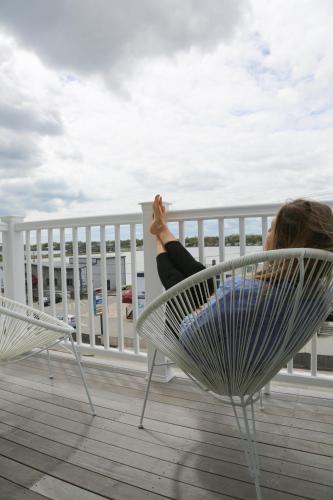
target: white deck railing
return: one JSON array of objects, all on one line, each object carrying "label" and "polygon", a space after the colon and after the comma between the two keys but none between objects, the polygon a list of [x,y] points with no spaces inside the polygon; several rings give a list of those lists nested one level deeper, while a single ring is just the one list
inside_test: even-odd
[{"label": "white deck railing", "polygon": [[[43,263],[49,270],[49,288],[47,292],[51,303],[46,312],[66,318],[70,312],[76,317],[76,340],[81,350],[96,353],[102,353],[107,356],[120,356],[144,361],[147,357],[146,348],[140,342],[135,330],[135,324],[138,314],[137,271],[144,271],[137,268],[137,252],[136,243],[138,228],[142,234],[144,245],[144,263],[146,303],[150,302],[163,290],[157,275],[155,263],[155,241],[148,231],[151,220],[151,202],[141,204],[141,212],[131,214],[26,222],[18,217],[5,217],[0,224],[0,231],[2,235],[4,280],[5,295],[16,300],[25,301],[30,305],[44,309]],[[280,205],[267,205],[227,207],[173,211],[168,211],[168,220],[177,234],[181,242],[185,242],[186,225],[189,221],[197,225],[198,255],[200,261],[206,264],[205,245],[205,221],[214,221],[220,244],[216,250],[216,260],[223,261],[226,257],[225,234],[225,224],[228,219],[237,219],[239,229],[239,255],[244,255],[248,249],[246,245],[246,224],[249,219],[260,219],[263,240],[266,234],[269,220],[276,212]],[[291,377],[300,381],[324,384],[333,382],[333,375],[318,373],[317,366],[318,339],[316,335],[311,342],[311,370],[307,373],[301,373],[293,368],[293,361],[289,362],[287,370],[279,375],[284,378]],[[126,320],[122,300],[122,267],[121,232],[125,228],[131,245],[127,256],[131,262],[127,264],[127,281],[132,284],[133,312],[133,321]],[[100,249],[99,255],[101,272],[100,283],[102,291],[103,304],[102,325],[99,318],[95,316],[93,300],[95,284],[93,277],[93,260],[97,258],[92,249],[92,240],[96,240],[98,234]],[[111,297],[108,291],[108,281],[110,274],[108,263],[110,255],[107,251],[106,242],[111,232],[114,243],[114,251],[112,255],[115,265],[115,294]],[[81,300],[80,264],[79,241],[85,241],[86,279],[86,296]],[[67,281],[69,256],[66,252],[66,242],[72,244],[73,300],[69,299]],[[55,268],[60,270],[62,284],[57,284],[62,296],[62,303],[56,304],[57,292],[55,282]],[[168,380],[171,375],[168,367],[160,367],[156,375],[157,379]],[[35,290],[32,275],[33,265],[37,268],[37,286]],[[96,345],[97,336],[103,329],[102,345]],[[58,243],[59,250],[54,250],[54,242]],[[43,250],[43,244],[47,243],[47,251]],[[31,245],[36,245],[36,251],[32,251]],[[117,346],[111,346],[116,338]],[[148,348],[148,361],[150,361],[150,352]]]}]

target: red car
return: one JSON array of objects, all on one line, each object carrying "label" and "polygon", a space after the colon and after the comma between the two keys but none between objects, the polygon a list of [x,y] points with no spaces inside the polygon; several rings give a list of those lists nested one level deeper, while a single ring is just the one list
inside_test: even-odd
[{"label": "red car", "polygon": [[128,289],[123,290],[122,295],[122,303],[126,303],[131,304],[132,302],[132,288],[128,288]]}]

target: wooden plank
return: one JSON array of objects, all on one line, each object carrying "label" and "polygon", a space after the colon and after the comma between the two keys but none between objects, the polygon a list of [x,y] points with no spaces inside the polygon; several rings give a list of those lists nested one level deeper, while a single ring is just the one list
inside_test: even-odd
[{"label": "wooden plank", "polygon": [[[317,431],[321,431],[325,433],[333,433],[333,409],[323,409],[318,405],[310,409],[312,420],[304,418],[308,410],[307,407],[299,403],[292,405],[285,405],[286,409],[276,411],[273,398],[269,398],[264,411],[256,411],[256,416],[258,423],[263,422],[268,422],[295,428]],[[150,401],[173,404],[181,407],[201,410],[201,415],[204,416],[202,411],[215,413],[217,417],[207,417],[219,420],[221,414],[231,416],[230,423],[234,422],[234,417],[233,412],[229,405],[218,403],[211,403],[216,400],[210,397],[210,402],[200,403],[202,402],[184,400],[179,394],[177,397],[172,396],[172,389],[168,391],[167,396],[162,395],[158,392],[160,384],[152,384],[152,388],[149,397]],[[132,384],[128,383],[126,386],[118,384],[114,376],[109,380],[99,377],[89,376],[90,383],[102,380],[109,393],[135,397],[141,400],[143,397],[144,386],[137,390],[131,388]],[[71,381],[80,384],[81,382],[74,370],[66,373],[66,375],[71,377]],[[58,368],[58,373],[61,377],[64,372],[63,367],[60,371]],[[33,371],[38,372],[38,367],[32,367]],[[273,432],[280,432],[277,427]],[[291,424],[290,417],[294,417]],[[90,371],[86,370],[88,376]],[[192,412],[193,415],[198,413]]]},{"label": "wooden plank", "polygon": [[[193,383],[181,384],[177,381],[173,381],[166,384],[152,384],[150,394],[150,399],[153,400],[155,394],[169,396],[180,405],[186,407],[199,408],[209,408],[209,411],[220,413],[233,415],[233,411],[229,405],[221,405],[211,396],[199,391]],[[297,402],[297,407],[284,400],[274,395],[263,398],[267,401],[266,411],[270,411],[271,414],[275,413],[278,417],[283,416],[289,417],[294,416],[303,415],[303,419],[307,420],[305,411],[309,411],[316,424],[321,413],[330,417],[330,422],[333,422],[333,408],[320,405],[320,400],[314,404],[304,406],[299,395],[291,401]],[[114,372],[110,372],[89,366],[85,368],[87,375],[99,376],[109,387],[118,386],[145,391],[145,381],[143,377],[136,377],[129,375],[117,374],[116,378]],[[62,363],[57,362],[52,362],[55,371],[58,370],[60,374],[65,371],[72,377],[78,378],[77,368],[67,361]],[[35,359],[24,362],[34,370],[38,371],[38,366],[46,370],[45,359],[40,359],[35,363]],[[265,416],[266,412],[258,412],[257,417]],[[67,364],[72,365],[72,369],[68,370]],[[179,390],[179,387],[186,387],[187,390]],[[94,381],[96,379],[89,376],[89,379]]]},{"label": "wooden plank", "polygon": [[288,464],[287,465],[288,467]]},{"label": "wooden plank", "polygon": [[303,386],[296,388],[292,386],[284,386],[282,392],[282,387],[278,386],[274,391],[274,398],[281,401],[295,401],[296,399],[307,405],[311,406],[313,405],[315,406],[319,404],[326,407],[333,408],[333,398],[327,396],[332,389],[326,389],[325,391],[321,391],[320,388],[313,389],[313,388],[308,389],[305,385],[303,388]]},{"label": "wooden plank", "polygon": [[[69,484],[72,488],[71,492],[66,488],[63,500],[72,499],[73,495],[77,495],[78,491],[75,487],[80,487],[83,499],[86,490],[91,495],[98,495],[97,498],[103,497],[122,500],[127,500],[128,498],[156,500],[163,498],[163,497],[118,481],[99,473],[100,471],[92,471],[77,466],[58,458],[53,457],[46,453],[39,452],[30,447],[11,442],[6,439],[0,438],[0,452],[4,455],[3,460],[10,460],[6,457],[12,457],[12,463],[18,463],[14,461],[19,459],[23,468],[27,464],[34,469],[36,473],[41,475],[41,478],[48,479],[48,483],[36,481],[34,491],[43,491],[47,492],[46,485],[47,483],[52,491],[56,483],[60,489],[62,480]],[[68,453],[68,449],[62,454],[51,441],[47,452],[51,452],[55,449],[64,459]],[[53,480],[52,484],[50,481],[51,477]],[[51,498],[55,498],[52,494]]]},{"label": "wooden plank", "polygon": [[[331,392],[327,390],[321,392],[317,388],[315,393],[313,389],[310,391],[311,397],[301,393],[308,390],[306,386],[299,387],[287,386],[288,390],[283,386],[272,383],[272,397],[269,398],[274,406],[275,402],[279,405],[287,405],[289,401],[296,401],[313,406],[322,406],[333,411],[333,400],[330,396]],[[216,400],[199,390],[192,382],[187,379],[183,379],[175,378],[167,384],[163,384],[160,390],[162,394],[177,394],[184,399],[190,399],[200,401],[206,401],[211,404]],[[85,364],[87,372],[98,373],[104,378],[109,377],[111,381],[116,372],[118,381],[125,380],[130,381],[131,385],[145,386],[144,374],[137,376],[119,373],[119,369],[110,367],[106,368],[97,366],[87,358]],[[74,360],[67,359],[62,361],[58,358],[53,362],[62,369],[66,366],[74,364]],[[42,355],[31,360],[24,361],[24,363],[30,363],[30,367],[35,362],[40,362],[42,367],[45,362]],[[313,394],[325,394],[317,397],[315,398]],[[72,372],[76,374],[75,367]]]},{"label": "wooden plank", "polygon": [[[124,410],[124,408],[121,409]],[[150,414],[149,416],[151,416]],[[131,402],[131,404],[132,404],[132,403]],[[164,410],[165,412],[165,409]]]},{"label": "wooden plank", "polygon": [[[202,498],[216,500],[231,499],[228,495],[214,493],[213,491],[191,485],[179,480],[180,479],[177,473],[173,479],[166,477],[166,474],[158,475],[152,467],[153,472],[147,471],[133,467],[129,467],[106,457],[75,448],[67,444],[60,443],[53,440],[35,435],[33,440],[29,432],[21,430],[15,430],[11,435],[11,440],[17,443],[22,444],[29,450],[25,460],[32,460],[31,450],[34,449],[39,452],[47,454],[51,453],[55,457],[60,458],[71,464],[106,476],[118,481],[121,481],[151,493],[156,496],[157,495],[186,500],[190,498],[194,500],[202,500]],[[248,497],[236,496],[238,498],[255,499],[254,486],[247,484],[245,490],[250,493]],[[12,428],[0,423],[0,432],[4,431],[8,434]],[[21,450],[20,451],[21,460],[23,460]],[[123,498],[132,498],[129,496]]]},{"label": "wooden plank", "polygon": [[[151,443],[145,443],[131,436],[130,438],[123,435],[108,432],[104,429],[103,431],[76,424],[76,423],[66,419],[61,419],[45,414],[45,420],[52,426],[65,429],[74,433],[79,431],[82,436],[88,437],[128,449],[150,456],[163,459],[177,464],[181,464],[187,467],[197,468],[199,463],[200,470],[220,475],[222,470],[224,475],[245,481],[248,481],[248,474],[247,467],[235,467],[232,463],[228,463],[229,455],[227,449],[223,462],[204,457],[199,458],[197,454],[180,452],[161,445],[161,443],[155,445]],[[312,482],[316,482],[316,478],[319,473],[319,482],[328,486],[330,485],[331,472],[326,472],[326,476],[318,469],[314,470],[307,467],[309,476],[305,474],[301,477],[302,482],[312,476]],[[276,484],[276,474],[284,464],[280,462],[275,464],[274,470],[275,474],[262,474],[262,484],[268,487]],[[289,484],[290,478],[282,478],[280,481],[281,486],[287,483],[284,489],[292,487],[296,495],[299,490],[298,484],[293,481]],[[306,490],[307,494],[314,488],[313,495],[315,499],[318,492],[319,485],[310,484],[310,486],[306,485]],[[41,412],[35,412],[29,411],[28,416],[42,422],[41,416]],[[286,463],[284,468],[290,477],[289,468]],[[263,461],[262,471],[266,470],[266,460]],[[137,435],[146,434],[137,431]],[[9,410],[14,410],[14,408],[6,408]],[[241,456],[244,460],[243,452]]]},{"label": "wooden plank", "polygon": [[[316,431],[313,427],[310,435],[307,429],[302,429],[300,425],[300,421],[291,420],[288,425],[278,425],[275,423],[263,422],[258,419],[257,425],[258,435],[258,441],[275,445],[280,446],[292,447],[296,449],[313,452],[315,448],[321,444],[322,448],[318,453],[326,455],[332,456],[333,450],[330,444],[333,444],[333,434],[328,432],[328,426],[321,430],[325,432]],[[173,408],[169,419],[176,423],[198,428],[214,432],[214,430],[238,438],[239,434],[234,417],[217,415],[205,412],[191,411],[191,414],[182,408]],[[134,395],[128,390],[125,396],[119,389],[115,395],[107,383],[97,386],[106,391],[107,396],[112,398],[113,402],[117,399],[120,403],[126,401],[128,397]],[[136,399],[118,409],[121,411],[128,411],[139,415],[141,408],[141,399],[137,393],[135,393]],[[162,406],[150,403],[148,417],[161,420],[161,413],[165,414],[165,405]],[[57,386],[61,378],[66,385],[68,379],[68,375],[58,374],[57,379]],[[258,418],[263,418],[261,412],[257,412]],[[78,378],[76,382],[81,385]],[[319,422],[316,428],[320,428]],[[291,445],[289,439],[293,440]],[[95,384],[95,394],[97,384]],[[164,420],[169,417],[163,417]]]},{"label": "wooden plank", "polygon": [[[222,422],[220,425],[208,423],[199,419],[192,419],[190,415],[187,420],[190,419],[191,425],[182,418],[174,414],[166,414],[165,408],[156,415],[150,409],[149,416],[146,420],[148,427],[156,430],[160,430],[165,433],[178,435],[201,441],[204,439],[209,443],[229,448],[238,449],[242,449],[242,445],[239,438],[231,437],[225,434],[225,430]],[[328,462],[328,458],[324,456],[332,453],[332,447],[323,444],[319,444],[298,440],[293,440],[289,438],[279,437],[278,442],[274,442],[275,437],[265,442],[259,444],[259,448],[264,455],[281,457],[282,456],[287,459],[290,454],[290,460],[294,462],[298,460],[305,465],[313,465],[312,454],[317,453],[317,463],[319,467],[332,469],[332,461]],[[111,404],[124,412],[119,420],[125,423],[129,423],[133,425],[137,425],[137,416],[128,413],[133,410],[133,401],[123,404],[118,404],[114,401],[102,400],[103,406]],[[136,411],[138,412],[141,406],[141,402]],[[297,444],[300,448],[295,450]],[[285,451],[283,447],[289,448]],[[78,393],[75,391],[76,398]]]},{"label": "wooden plank", "polygon": [[18,485],[28,489],[35,483],[41,479],[44,475],[43,473],[9,458],[8,459],[8,454],[9,454],[14,445],[9,441],[7,443],[5,440],[4,445],[6,446],[5,451],[5,456],[0,455],[0,473],[2,477]]},{"label": "wooden plank", "polygon": [[[329,498],[333,491],[332,489],[318,484],[314,485],[312,483],[308,484],[304,479],[298,485],[294,478],[279,477],[279,488],[284,490],[284,491],[292,489],[292,493],[297,494],[303,489],[305,488],[304,493],[308,494],[308,498],[312,498],[316,499],[320,490],[320,498]],[[214,464],[208,462],[209,476],[213,471],[216,476],[221,473],[221,468],[223,471],[223,486],[225,489],[227,481],[226,476],[232,475],[242,481],[246,482],[247,469],[243,467],[243,475],[240,471],[240,468],[227,463],[225,463],[214,469]],[[44,434],[42,429],[47,427],[46,426],[40,425],[35,426],[28,421],[22,419],[18,419],[10,413],[8,421],[9,422],[20,427],[18,428],[28,429],[32,432],[40,434],[42,432],[45,436],[51,435],[55,440],[53,428]],[[91,432],[87,429],[81,429],[81,436],[84,437],[84,449],[87,449],[90,442],[90,438],[93,436],[95,441],[100,438],[104,444],[116,440],[116,445],[119,446],[119,436],[117,441],[115,436],[104,431],[103,436],[96,434],[96,430]],[[186,456],[185,460],[186,468],[184,467],[182,471],[182,476],[187,473],[190,476],[188,480],[190,484],[194,484],[199,475],[199,484],[202,485],[204,475],[202,471],[202,460],[200,460],[200,472],[197,470],[194,476],[189,473],[188,465],[188,461],[191,457]],[[150,460],[150,455],[154,453],[153,447],[150,443],[149,448],[145,448],[142,443],[138,447],[142,454],[147,453],[147,455],[141,458],[146,462]],[[277,476],[273,477],[271,475],[263,474],[263,485],[269,486],[273,486],[277,484]],[[171,450],[167,450],[169,454],[167,457],[163,457],[163,450],[160,445],[156,450],[156,457],[161,457],[170,462],[172,459],[172,455]],[[70,421],[63,420],[63,427],[74,434],[76,429],[80,430],[80,428],[72,422],[72,428],[70,425]],[[178,455],[173,452],[173,462],[179,466],[181,461],[178,453]],[[90,448],[90,452],[96,454],[100,454],[99,446],[95,442],[95,447]],[[59,426],[62,420],[58,418],[58,422],[57,422],[49,416],[50,421],[50,425],[55,426],[55,425]],[[122,456],[122,460],[129,460],[127,455],[118,450],[117,457]],[[213,480],[211,476],[207,481],[207,485],[211,488],[216,478],[215,476]],[[131,454],[136,453],[133,449],[133,441],[132,439],[128,441],[127,446],[132,446],[131,450]],[[192,464],[195,468],[197,461],[197,457],[192,456]],[[153,468],[149,462],[148,470],[156,470],[157,464]],[[161,470],[162,475],[162,470],[169,469],[164,465]],[[29,419],[35,416],[29,412]],[[1,419],[2,421],[3,419],[4,412],[0,412],[2,414]],[[56,439],[59,439],[59,433],[56,434]],[[116,459],[115,454],[110,458]],[[89,436],[89,443],[85,440]],[[20,424],[21,421],[25,422],[20,426]],[[218,485],[213,486],[214,488],[218,488]],[[64,442],[69,442],[68,439]],[[245,494],[248,495],[249,491]],[[108,451],[110,452],[110,447]]]},{"label": "wooden plank", "polygon": [[[265,398],[268,403],[266,410],[271,413],[275,412],[279,416],[285,416],[289,417],[293,414],[298,417],[298,411],[304,420],[313,420],[317,423],[321,415],[329,422],[333,422],[333,408],[327,402],[332,403],[333,399],[319,397],[315,398],[311,398],[310,405],[301,395],[278,393],[273,392],[271,398],[269,395]],[[232,410],[226,405],[217,404],[214,399],[201,392],[191,383],[177,380],[173,381],[168,384],[156,384],[156,389],[160,394],[164,394],[179,398],[183,405],[187,405],[189,400],[200,402],[204,402],[206,407],[212,408],[217,412],[227,413],[232,414]],[[133,387],[144,388],[145,382],[142,377],[135,377],[117,373],[116,378],[113,370],[102,370],[98,368],[92,368],[88,365],[87,372],[91,371],[95,374],[100,373],[104,380],[109,379],[108,384],[118,384]],[[68,361],[68,360],[59,364],[59,368],[63,371],[64,367]],[[70,373],[76,376],[75,367]],[[186,388],[186,394],[183,389],[179,394],[179,388]],[[297,402],[296,412],[295,406],[290,403]],[[152,394],[155,391],[153,383],[152,388]],[[42,359],[41,362],[45,364],[45,360]],[[326,390],[325,395],[329,394]],[[31,360],[31,363],[36,360]]]},{"label": "wooden plank", "polygon": [[[7,456],[13,448],[12,443],[7,449],[6,457],[0,455],[0,465],[1,475],[7,479],[20,485],[45,497],[55,500],[64,500],[69,498],[72,500],[98,500],[106,497],[104,496],[96,495],[90,491],[86,491],[83,489],[45,474],[33,468],[8,458]],[[49,457],[44,455],[42,458],[45,469],[45,463],[50,462]],[[20,453],[18,455],[18,460],[22,460],[24,452],[21,447]],[[52,465],[52,469],[56,466],[59,468],[61,464],[58,460],[57,463]],[[29,450],[29,457],[27,461],[31,466],[31,453]],[[113,498],[108,495],[107,498]]]},{"label": "wooden plank", "polygon": [[[275,410],[268,405],[264,412],[260,410],[256,411],[256,416],[259,430],[276,433],[280,433],[282,427],[282,433],[285,434],[285,428],[292,428],[292,433],[295,437],[297,435],[302,438],[304,433],[302,430],[306,429],[306,431],[311,430],[312,434],[307,433],[305,437],[310,440],[319,441],[328,443],[332,442],[333,436],[333,426],[329,417],[323,418],[324,422],[320,421],[320,413],[314,414],[313,418],[317,416],[317,420],[306,420],[292,416],[286,417],[271,413]],[[196,416],[219,422],[223,419],[224,425],[228,424],[235,428],[235,420],[233,415],[225,415],[219,412],[213,411],[202,403],[198,403],[199,407],[192,403],[181,408],[196,410],[190,413]],[[171,404],[178,407],[178,401],[173,398],[155,397],[153,393],[149,397],[150,402],[152,401]],[[116,392],[122,396],[136,396],[140,401],[142,397],[141,393],[133,393],[124,389],[122,394],[121,389]],[[300,413],[303,415],[306,410],[303,406],[298,412],[294,406],[294,413]],[[114,399],[114,393],[110,392],[110,397]],[[219,405],[223,410],[226,405]],[[4,383],[1,387],[5,387]],[[234,428],[233,432],[237,432]],[[277,424],[274,426],[271,424]]]},{"label": "wooden plank", "polygon": [[1,477],[0,478],[0,500],[44,500],[47,498],[51,498],[31,491],[23,488]]},{"label": "wooden plank", "polygon": [[[202,488],[212,493],[214,499],[215,493],[236,496],[239,489],[239,481],[223,476],[223,481],[214,475],[176,464],[136,452],[128,450],[106,443],[81,436],[80,438],[72,433],[31,421],[27,419],[15,417],[12,413],[6,418],[1,410],[1,427],[5,424],[30,434],[34,434],[34,441],[36,435],[76,449],[98,457],[102,459],[107,459],[117,463],[121,468],[126,470],[126,474],[135,478],[141,473],[148,477],[154,490],[161,487],[161,477],[165,480],[167,488],[162,493],[168,496],[176,485],[172,483],[177,478],[181,478],[182,483],[186,483],[188,489],[193,489],[192,493],[188,492],[191,498],[202,499],[203,493]],[[249,477],[241,484],[245,495],[239,498],[252,498],[254,488]],[[16,439],[17,430],[13,438]]]},{"label": "wooden plank", "polygon": [[[24,412],[29,407],[29,418],[35,417],[35,412],[31,412],[31,407],[38,411],[37,416],[44,422],[55,425],[57,421],[52,419],[53,415],[66,418],[64,426],[69,430],[68,423],[79,422],[111,433],[113,443],[121,447],[124,437],[124,446],[130,449],[145,450],[142,441],[148,441],[149,451],[153,455],[154,449],[150,445],[157,445],[156,454],[160,457],[179,462],[179,454],[171,454],[169,450],[178,450],[182,453],[189,452],[186,456],[186,466],[198,459],[198,455],[203,457],[201,461],[201,468],[211,472],[216,462],[210,463],[210,458],[226,461],[236,464],[245,465],[244,452],[198,443],[182,438],[165,435],[156,432],[138,432],[137,427],[112,421],[108,418],[96,417],[91,422],[91,417],[80,412],[65,409],[55,405],[12,394],[12,401],[21,403],[15,405],[19,408],[22,407]],[[306,480],[311,477],[313,482],[317,481],[328,486],[333,486],[333,480],[331,472],[307,466],[300,467],[296,464],[289,463],[284,467],[281,461],[265,457],[261,470],[276,472],[280,467],[284,469],[284,474]],[[8,411],[15,412],[15,406],[6,406],[1,398],[0,406]],[[21,401],[26,402],[29,406],[22,405]],[[167,446],[167,456],[164,450]]]},{"label": "wooden plank", "polygon": [[44,495],[48,494],[52,500],[100,500],[106,498],[112,498],[112,496],[101,496],[73,485],[69,483],[59,480],[50,476],[45,476],[32,486],[31,490]]}]

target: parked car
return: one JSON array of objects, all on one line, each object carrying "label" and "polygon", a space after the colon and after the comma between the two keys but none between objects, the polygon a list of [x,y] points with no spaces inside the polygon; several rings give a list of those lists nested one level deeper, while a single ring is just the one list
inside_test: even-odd
[{"label": "parked car", "polygon": [[[50,295],[47,291],[46,293],[43,297],[43,302],[44,306],[50,306],[51,304],[51,300]],[[55,303],[59,303],[62,302],[62,295],[60,292],[56,292],[55,295]],[[34,301],[39,299],[38,298],[38,297],[34,297]]]},{"label": "parked car", "polygon": [[[71,314],[68,314],[67,317],[67,324],[73,328],[76,329],[76,316]],[[64,316],[62,315],[58,315],[57,318],[62,321],[64,321]]]},{"label": "parked car", "polygon": [[[122,303],[126,303],[131,304],[132,302],[132,288],[127,288],[122,290]],[[138,299],[140,300],[144,300],[145,298],[145,293],[144,291],[138,294]]]},{"label": "parked car", "polygon": [[44,306],[49,306],[50,304],[50,297],[46,296],[43,297],[43,302]]},{"label": "parked car", "polygon": [[127,303],[131,304],[132,302],[132,288],[124,288],[122,292],[122,303]]}]

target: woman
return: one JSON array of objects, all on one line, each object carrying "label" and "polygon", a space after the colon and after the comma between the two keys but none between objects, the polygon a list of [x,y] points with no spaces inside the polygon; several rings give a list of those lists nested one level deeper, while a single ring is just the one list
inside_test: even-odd
[{"label": "woman", "polygon": [[[271,226],[268,230],[264,244],[264,251],[269,250],[287,248],[315,248],[324,250],[333,251],[333,214],[331,208],[327,205],[319,202],[297,199],[282,206],[273,220]],[[166,225],[166,213],[162,198],[159,194],[155,196],[153,204],[153,221],[150,228],[151,233],[156,236],[157,252],[157,265],[159,276],[164,287],[168,289],[186,278],[204,269],[204,265],[197,261],[193,257],[174,236]]]},{"label": "woman", "polygon": [[[331,208],[327,205],[319,202],[298,199],[285,204],[280,208],[269,229],[264,244],[264,251],[287,248],[315,248],[324,250],[333,251],[333,214]],[[192,256],[175,237],[167,227],[165,209],[161,195],[156,195],[153,204],[153,221],[150,228],[151,233],[156,236],[157,252],[157,267],[159,276],[164,287],[168,289],[188,277],[204,269],[204,265],[197,261]],[[192,311],[198,309],[207,302],[207,292],[198,286],[191,290],[190,296]],[[256,275],[257,280],[261,282],[272,278],[272,272],[275,276],[284,272],[284,268],[276,269],[267,268]],[[208,292],[213,295],[214,289],[213,279],[208,281]],[[311,272],[311,264],[306,269]],[[249,286],[253,287],[253,282]]]}]

